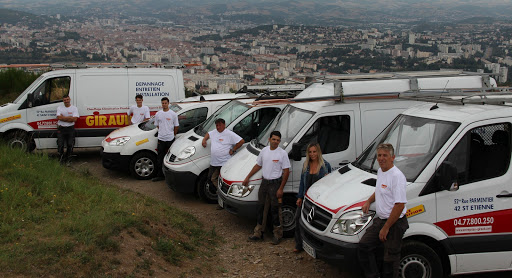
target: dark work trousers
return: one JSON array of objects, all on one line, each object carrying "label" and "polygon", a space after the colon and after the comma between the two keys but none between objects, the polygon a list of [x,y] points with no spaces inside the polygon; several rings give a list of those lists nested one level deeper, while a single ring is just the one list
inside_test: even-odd
[{"label": "dark work trousers", "polygon": [[[398,219],[391,227],[388,232],[387,239],[384,243],[380,241],[379,234],[387,219],[381,219],[377,217],[373,220],[373,224],[368,229],[360,241],[358,249],[358,258],[364,273],[365,277],[369,278],[380,277],[385,278],[398,277],[402,239],[405,232],[409,228],[407,217],[405,216]],[[384,251],[381,275],[379,275],[379,269],[377,263],[377,259],[375,255],[375,251],[382,246]]]},{"label": "dark work trousers", "polygon": [[304,249],[303,248],[303,244],[301,235],[301,231],[300,222],[301,216],[302,206],[298,206],[296,210],[295,217],[295,249],[300,250]]},{"label": "dark work trousers", "polygon": [[207,181],[210,186],[213,186],[213,188],[217,188],[218,186],[218,180],[220,172],[220,170],[222,166],[214,166],[210,165],[207,177]]},{"label": "dark work trousers", "polygon": [[[75,130],[74,126],[65,127],[63,126],[58,126],[57,131],[57,141],[59,157],[59,158],[60,163],[67,162],[72,154],[73,150],[75,135]],[[64,154],[64,147],[66,147],[66,151]]]},{"label": "dark work trousers", "polygon": [[160,177],[164,177],[164,174],[162,169],[163,165],[163,162],[164,158],[173,142],[176,140],[174,139],[171,141],[166,141],[158,140],[157,151],[158,156],[157,157],[157,174],[156,176]]},{"label": "dark work trousers", "polygon": [[274,228],[273,232],[274,236],[278,238],[282,238],[282,229],[281,220],[279,212],[280,205],[277,196],[277,192],[282,182],[282,178],[277,178],[279,179],[269,180],[263,179],[258,192],[258,205],[257,226],[255,229],[255,235],[260,237],[265,227],[263,226],[265,222],[264,219],[266,217],[265,210],[265,204],[267,197],[270,202],[270,209],[272,220],[273,228]]}]

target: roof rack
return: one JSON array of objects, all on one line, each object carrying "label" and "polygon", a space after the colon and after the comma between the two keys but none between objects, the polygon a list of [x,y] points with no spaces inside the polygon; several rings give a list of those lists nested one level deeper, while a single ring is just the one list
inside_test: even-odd
[{"label": "roof rack", "polygon": [[306,84],[272,84],[268,85],[255,85],[243,86],[236,94],[242,93],[251,94],[258,96],[257,100],[264,99],[279,99],[292,98],[302,91],[306,88]]},{"label": "roof rack", "polygon": [[440,103],[460,105],[469,104],[485,104],[512,106],[512,87],[495,87],[493,88],[456,89],[440,90],[428,90],[406,91],[399,94],[399,98],[403,99],[421,101]]},{"label": "roof rack", "polygon": [[182,64],[173,64],[151,63],[66,63],[62,64],[57,63],[53,64],[49,64],[50,69],[70,69],[93,68],[183,68],[186,67]]}]

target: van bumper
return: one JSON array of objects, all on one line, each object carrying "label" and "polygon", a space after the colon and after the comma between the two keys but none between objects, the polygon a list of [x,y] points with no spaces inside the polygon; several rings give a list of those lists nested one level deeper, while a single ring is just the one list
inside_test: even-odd
[{"label": "van bumper", "polygon": [[315,249],[316,257],[329,263],[335,265],[340,265],[347,269],[358,269],[359,265],[357,258],[357,253],[358,243],[348,243],[312,233],[306,228],[301,218],[300,222],[302,239],[308,244]]},{"label": "van bumper", "polygon": [[122,170],[129,169],[129,165],[131,160],[131,156],[126,155],[122,155],[119,153],[109,153],[101,151],[102,164],[105,169],[118,170]]},{"label": "van bumper", "polygon": [[174,171],[164,166],[163,165],[163,170],[167,186],[172,190],[176,192],[182,193],[193,194],[195,191],[196,183],[198,176],[191,172],[184,172]]},{"label": "van bumper", "polygon": [[235,215],[243,217],[252,218],[257,218],[257,210],[258,206],[257,202],[252,201],[252,202],[236,200],[228,197],[221,193],[216,194],[222,201],[224,209],[229,212]]}]

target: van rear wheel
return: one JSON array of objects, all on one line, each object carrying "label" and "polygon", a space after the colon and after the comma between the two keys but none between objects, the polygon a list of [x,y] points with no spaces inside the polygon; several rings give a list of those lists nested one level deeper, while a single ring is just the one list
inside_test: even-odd
[{"label": "van rear wheel", "polygon": [[202,174],[201,175],[198,181],[198,194],[200,198],[204,201],[208,203],[213,204],[218,202],[217,195],[217,188],[216,186],[212,186],[208,181],[207,177],[208,175],[208,171],[207,171]]},{"label": "van rear wheel", "polygon": [[434,278],[443,276],[443,272],[441,260],[435,251],[427,245],[421,242],[415,241],[405,241],[402,247],[399,273],[399,277],[404,278]]},{"label": "van rear wheel", "polygon": [[140,152],[134,155],[131,160],[130,165],[130,172],[132,176],[140,180],[145,180],[153,178],[156,174],[156,163],[157,159],[156,155],[147,151],[143,151],[145,152]]}]

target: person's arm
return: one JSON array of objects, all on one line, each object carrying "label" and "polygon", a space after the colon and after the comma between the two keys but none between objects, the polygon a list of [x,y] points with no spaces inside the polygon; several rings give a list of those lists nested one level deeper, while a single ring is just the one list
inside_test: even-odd
[{"label": "person's arm", "polygon": [[174,129],[174,135],[175,137],[178,133],[179,126],[175,126]]},{"label": "person's arm", "polygon": [[387,240],[387,235],[391,226],[400,218],[401,213],[406,205],[403,203],[395,203],[389,217],[384,225],[381,229],[379,233],[379,239],[383,242]]},{"label": "person's arm", "polygon": [[210,138],[209,133],[206,133],[202,141],[202,145],[205,149],[206,148],[208,139]]},{"label": "person's arm", "polygon": [[236,143],[234,147],[230,149],[229,154],[232,155],[245,143],[244,139],[242,139],[237,143]]},{"label": "person's arm", "polygon": [[257,164],[256,163],[250,172],[244,180],[242,184],[245,186],[247,186],[249,182],[250,177],[260,170],[263,167]]},{"label": "person's arm", "polygon": [[284,187],[288,179],[289,175],[289,168],[285,168],[287,169],[283,169],[282,181],[280,187],[277,192],[277,197],[278,199],[283,197],[283,193]]},{"label": "person's arm", "polygon": [[362,208],[363,213],[368,213],[370,205],[375,201],[375,193],[373,193],[370,197],[365,203]]}]

